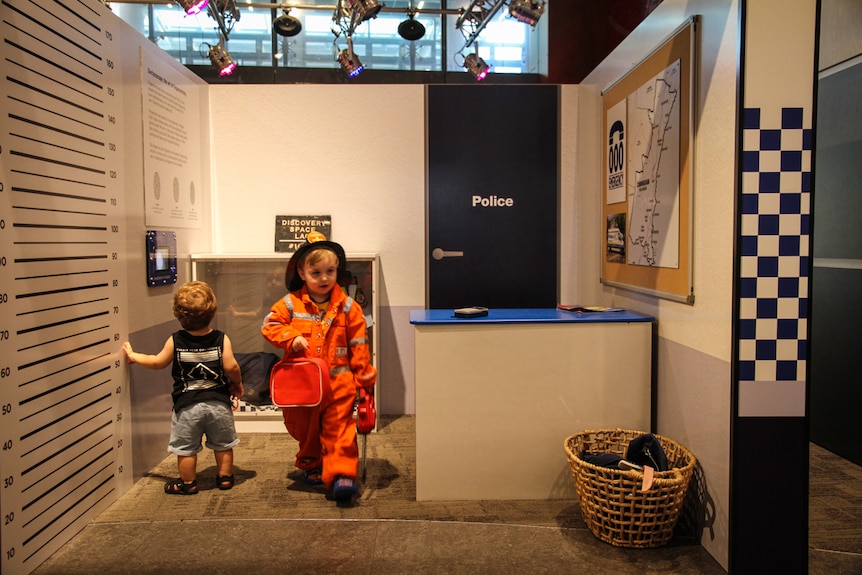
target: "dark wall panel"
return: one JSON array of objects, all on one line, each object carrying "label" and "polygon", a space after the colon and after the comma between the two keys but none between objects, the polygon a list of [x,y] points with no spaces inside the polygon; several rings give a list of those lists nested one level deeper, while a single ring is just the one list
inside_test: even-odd
[{"label": "dark wall panel", "polygon": [[474,85],[470,86],[429,86],[427,108],[428,160],[427,245],[428,293],[429,307],[438,309],[478,305],[499,308],[553,307],[557,304],[559,195],[558,158],[558,87],[549,85],[511,86]]},{"label": "dark wall panel", "polygon": [[818,87],[817,136],[816,147],[816,185],[814,199],[814,257],[819,258],[849,258],[862,260],[862,235],[857,231],[862,213],[862,124],[862,63],[855,66],[820,79]]},{"label": "dark wall panel", "polygon": [[808,492],[808,474],[797,470],[808,470],[808,432],[806,418],[747,418],[735,418],[732,443],[733,465],[741,467],[732,475],[730,516],[734,517],[729,572],[734,575],[807,574],[808,556],[808,526],[807,505],[799,505],[800,494]]},{"label": "dark wall panel", "polygon": [[862,320],[862,300],[858,294],[862,283],[862,235],[857,231],[862,212],[862,106],[862,65],[857,65],[822,78],[819,82],[818,97],[815,188],[813,212],[813,237],[814,265],[812,276],[810,387],[810,437],[812,441],[858,464],[862,464],[862,445],[856,434],[857,407],[862,403],[862,377],[855,362],[859,349],[857,337]]},{"label": "dark wall panel", "polygon": [[812,285],[811,382],[809,394],[810,406],[810,437],[812,441],[862,466],[862,446],[858,434],[858,411],[862,401],[862,375],[856,362],[859,352],[859,327],[862,323],[862,299],[858,293],[862,284],[862,269],[815,268]]}]

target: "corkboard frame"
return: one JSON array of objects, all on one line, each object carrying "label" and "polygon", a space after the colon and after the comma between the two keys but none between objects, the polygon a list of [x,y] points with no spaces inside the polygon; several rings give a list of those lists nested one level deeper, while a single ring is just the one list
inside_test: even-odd
[{"label": "corkboard frame", "polygon": [[608,123],[608,111],[678,59],[680,63],[679,201],[679,266],[675,268],[637,265],[621,262],[608,261],[608,235],[606,227],[609,215],[625,212],[628,220],[629,208],[628,185],[624,201],[608,204],[608,152],[603,153],[602,220],[601,284],[647,293],[662,298],[693,305],[695,297],[692,266],[693,250],[693,186],[694,132],[693,111],[695,99],[697,16],[692,16],[655,49],[623,76],[602,91],[603,117],[603,144],[607,149]]}]

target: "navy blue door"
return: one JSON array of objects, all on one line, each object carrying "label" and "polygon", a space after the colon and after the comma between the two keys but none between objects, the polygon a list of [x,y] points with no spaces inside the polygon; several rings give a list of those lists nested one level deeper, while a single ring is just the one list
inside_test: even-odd
[{"label": "navy blue door", "polygon": [[555,307],[558,295],[558,87],[533,85],[450,85],[427,87],[428,175],[426,269],[428,309],[442,309],[476,305],[497,308]]}]

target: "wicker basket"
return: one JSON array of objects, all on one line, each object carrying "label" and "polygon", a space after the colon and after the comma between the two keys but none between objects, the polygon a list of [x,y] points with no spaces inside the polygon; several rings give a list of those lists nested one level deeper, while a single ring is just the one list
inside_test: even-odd
[{"label": "wicker basket", "polygon": [[645,432],[617,429],[584,431],[568,437],[564,444],[585,523],[598,539],[619,547],[651,548],[667,544],[672,536],[696,462],[695,458],[685,447],[666,437],[657,435],[668,458],[670,470],[655,473],[652,487],[646,492],[641,491],[643,474],[639,471],[621,470],[597,466],[580,459],[579,455],[582,451],[615,453],[623,457],[630,441]]}]

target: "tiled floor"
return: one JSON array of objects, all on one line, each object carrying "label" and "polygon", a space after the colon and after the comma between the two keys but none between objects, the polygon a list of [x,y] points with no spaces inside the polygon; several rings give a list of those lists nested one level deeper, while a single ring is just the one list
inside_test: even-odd
[{"label": "tiled floor", "polygon": [[[237,450],[237,485],[229,492],[213,488],[214,462],[202,456],[199,462],[200,494],[190,497],[166,497],[161,489],[165,480],[176,473],[175,459],[169,456],[36,570],[34,575],[204,573],[258,575],[274,573],[369,574],[523,574],[677,574],[720,575],[726,571],[699,545],[677,540],[659,549],[625,549],[602,543],[586,529],[576,501],[415,502],[412,418],[393,420],[369,441],[368,477],[358,504],[344,509],[327,500],[322,489],[303,485],[294,473],[287,474],[286,456],[293,448],[286,434],[244,434],[242,448]],[[835,460],[829,453],[812,445],[812,524],[809,574],[862,574],[859,529],[859,490],[862,480],[858,466]],[[829,478],[844,485],[839,498],[833,488],[814,480],[815,470],[827,468]],[[838,537],[843,547],[830,549],[829,537]],[[830,510],[824,510],[822,496],[830,497]]]},{"label": "tiled floor", "polygon": [[531,573],[641,574],[648,573],[717,575],[725,572],[698,546],[644,550],[622,550],[597,541],[587,530],[454,522],[377,520],[267,520],[246,520],[181,521],[149,523],[92,524],[35,572],[39,575],[91,575],[96,573],[163,574],[175,573],[264,574],[274,573],[369,574],[440,573],[501,575]]}]

